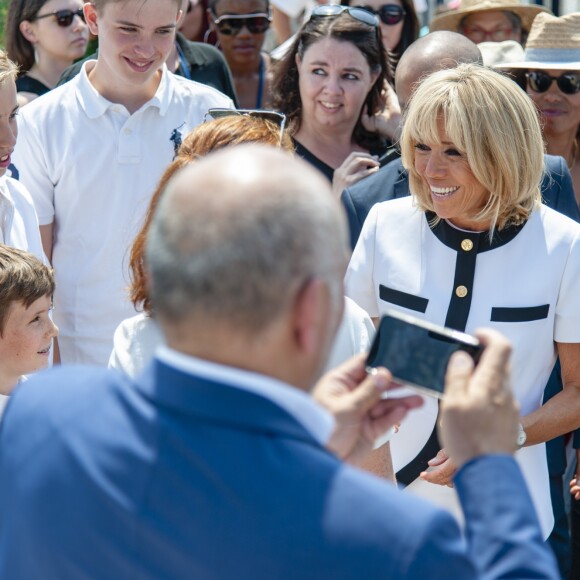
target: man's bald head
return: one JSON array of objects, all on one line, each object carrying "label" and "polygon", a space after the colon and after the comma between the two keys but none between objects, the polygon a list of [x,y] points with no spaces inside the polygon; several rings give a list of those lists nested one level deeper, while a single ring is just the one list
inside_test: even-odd
[{"label": "man's bald head", "polygon": [[416,86],[423,78],[436,71],[455,67],[459,64],[470,63],[483,65],[483,59],[477,45],[461,34],[447,31],[435,31],[415,41],[403,54],[397,66],[396,75],[396,90],[402,109],[408,103]]},{"label": "man's bald head", "polygon": [[306,163],[275,149],[257,145],[243,145],[216,152],[182,170],[169,184],[162,198],[150,231],[147,250],[147,263],[150,274],[153,310],[163,323],[180,324],[184,319],[200,321],[204,324],[228,324],[236,330],[256,335],[290,307],[301,288],[308,280],[323,279],[338,302],[342,304],[342,278],[346,264],[347,246],[346,223],[339,203],[332,195],[327,182]]}]

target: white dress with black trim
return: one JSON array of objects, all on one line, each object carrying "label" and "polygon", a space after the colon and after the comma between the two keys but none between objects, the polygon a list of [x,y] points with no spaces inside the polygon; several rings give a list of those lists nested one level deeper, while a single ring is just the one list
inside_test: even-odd
[{"label": "white dress with black trim", "polygon": [[[412,196],[376,204],[366,219],[346,274],[346,293],[373,317],[381,316],[386,308],[393,308],[427,320],[471,333],[479,327],[494,327],[505,335],[514,345],[512,361],[514,393],[524,416],[541,407],[544,389],[556,359],[555,342],[580,343],[580,225],[563,215],[544,206],[535,211],[523,226],[505,228],[490,240],[488,232],[475,233],[459,230],[443,220],[432,229],[428,219],[435,216],[415,209]],[[399,473],[423,450],[433,431],[438,409],[437,400],[427,397],[424,407],[410,414],[391,443],[395,470]],[[531,493],[545,536],[549,535],[553,525],[545,444],[524,447],[516,455]],[[457,513],[458,505],[453,489],[415,480],[412,486],[420,495],[425,495]],[[426,459],[434,456],[430,449]]]}]

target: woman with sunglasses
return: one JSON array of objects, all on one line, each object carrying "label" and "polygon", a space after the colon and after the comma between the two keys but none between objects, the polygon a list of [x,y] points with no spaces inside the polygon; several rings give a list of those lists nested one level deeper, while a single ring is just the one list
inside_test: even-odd
[{"label": "woman with sunglasses", "polygon": [[391,63],[395,68],[399,59],[408,46],[418,38],[420,27],[413,0],[342,0],[343,5],[363,8],[379,17],[383,44],[389,54]]},{"label": "woman with sunglasses", "polygon": [[269,0],[210,0],[208,14],[210,29],[216,35],[217,45],[222,51],[231,71],[240,107],[247,109],[269,109],[271,104],[270,87],[270,57],[261,50],[271,21]]},{"label": "woman with sunglasses", "polygon": [[20,76],[17,80],[18,99],[21,106],[55,87],[65,69],[84,55],[87,47],[89,31],[84,19],[82,0],[12,0],[8,9],[6,28],[6,47],[9,57],[20,66]]},{"label": "woman with sunglasses", "polygon": [[297,154],[320,170],[333,184],[333,190],[338,196],[346,186],[351,185],[378,170],[381,158],[388,148],[387,133],[382,124],[374,123],[379,132],[369,130],[368,118],[377,118],[384,107],[383,89],[389,77],[386,54],[380,38],[378,18],[365,10],[334,5],[320,5],[313,10],[310,20],[304,24],[289,50],[276,67],[273,85],[275,109],[284,112],[288,118],[289,130],[294,140]]},{"label": "woman with sunglasses", "polygon": [[573,13],[559,18],[541,12],[534,20],[526,44],[523,61],[499,66],[503,68],[525,69],[527,92],[536,105],[541,116],[543,132],[549,154],[562,156],[566,160],[572,176],[576,197],[580,204],[580,17],[580,13]]}]

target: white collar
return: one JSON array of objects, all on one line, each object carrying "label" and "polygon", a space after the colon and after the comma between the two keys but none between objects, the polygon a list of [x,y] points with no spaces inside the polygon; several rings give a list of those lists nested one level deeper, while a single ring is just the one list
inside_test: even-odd
[{"label": "white collar", "polygon": [[[88,73],[97,63],[93,60],[84,62],[78,76],[77,97],[81,105],[89,118],[94,119],[99,117],[106,113],[109,109],[121,108],[126,109],[121,105],[110,101],[101,95],[93,85],[88,77]],[[161,80],[154,96],[138,110],[142,110],[151,107],[157,107],[161,116],[165,115],[171,102],[172,97],[171,90],[168,80],[169,71],[163,63]]]},{"label": "white collar", "polygon": [[325,446],[334,428],[334,419],[329,413],[315,402],[309,394],[301,391],[297,388],[267,376],[234,367],[229,367],[190,356],[163,345],[156,352],[156,358],[168,365],[188,374],[199,376],[218,383],[224,383],[232,387],[239,388],[264,397],[283,409],[302,425],[319,443]]}]

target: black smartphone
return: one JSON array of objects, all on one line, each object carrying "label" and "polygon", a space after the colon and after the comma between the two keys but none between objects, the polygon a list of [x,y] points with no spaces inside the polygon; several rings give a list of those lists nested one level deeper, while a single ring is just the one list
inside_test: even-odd
[{"label": "black smartphone", "polygon": [[368,370],[381,366],[389,370],[397,382],[419,390],[423,393],[440,398],[443,397],[446,369],[450,356],[459,349],[469,353],[477,364],[484,347],[475,337],[458,331],[440,326],[390,309],[387,314],[382,317],[367,359],[366,364]]}]

